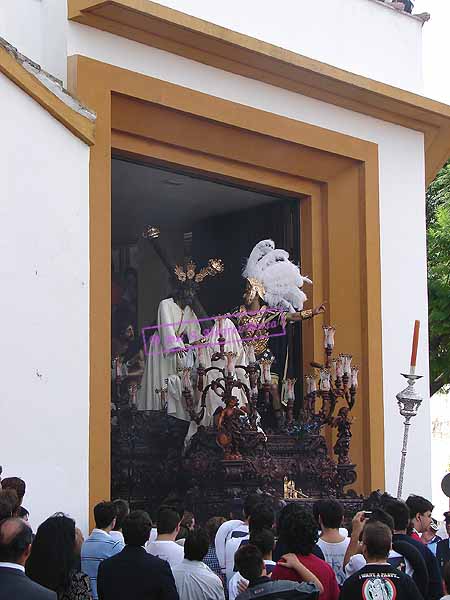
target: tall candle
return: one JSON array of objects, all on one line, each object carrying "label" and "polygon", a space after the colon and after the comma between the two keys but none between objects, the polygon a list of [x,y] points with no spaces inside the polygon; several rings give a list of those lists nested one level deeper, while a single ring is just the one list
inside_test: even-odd
[{"label": "tall candle", "polygon": [[418,343],[420,326],[420,322],[421,321],[417,320],[415,321],[414,330],[412,347],[411,360],[410,365],[412,370],[416,367],[417,357]]}]

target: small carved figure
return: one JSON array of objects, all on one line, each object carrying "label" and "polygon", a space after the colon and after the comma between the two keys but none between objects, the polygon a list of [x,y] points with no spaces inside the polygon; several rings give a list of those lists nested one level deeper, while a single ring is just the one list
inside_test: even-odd
[{"label": "small carved figure", "polygon": [[222,447],[224,451],[226,459],[231,460],[241,459],[241,455],[239,449],[241,437],[241,430],[242,428],[241,417],[248,417],[248,412],[245,407],[238,407],[239,398],[232,396],[225,407],[219,413],[217,421],[217,427],[218,433],[216,438],[218,445]]},{"label": "small carved figure", "polygon": [[351,427],[353,419],[349,417],[350,411],[348,407],[343,407],[338,411],[338,416],[334,419],[332,424],[337,428],[337,440],[334,449],[334,453],[338,458],[338,464],[350,464],[351,462],[349,457],[350,441],[352,436]]}]

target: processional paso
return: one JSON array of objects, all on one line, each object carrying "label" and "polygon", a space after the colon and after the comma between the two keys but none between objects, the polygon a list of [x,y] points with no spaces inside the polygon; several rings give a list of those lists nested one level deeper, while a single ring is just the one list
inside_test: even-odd
[{"label": "processional paso", "polygon": [[[286,333],[297,322],[310,319],[325,312],[325,305],[304,311],[305,294],[302,285],[311,282],[290,259],[287,251],[275,248],[273,240],[262,240],[252,250],[242,274],[245,281],[243,303],[230,313],[207,319],[197,296],[200,284],[210,277],[220,275],[225,267],[220,259],[210,259],[207,265],[199,270],[190,257],[181,265],[173,265],[158,243],[159,230],[149,226],[143,234],[169,270],[173,291],[171,297],[160,301],[157,324],[146,348],[147,358],[141,385],[131,397],[132,409],[136,411],[166,411],[168,415],[189,422],[189,430],[185,441],[186,455],[191,457],[205,430],[214,434],[217,446],[223,451],[222,458],[224,462],[237,464],[260,444],[266,444],[268,434],[290,435],[304,438],[307,455],[298,459],[299,469],[318,481],[308,489],[322,488],[323,493],[342,494],[344,486],[356,480],[355,467],[349,457],[352,418],[350,414],[356,400],[358,368],[352,365],[352,356],[344,353],[333,359],[334,327],[324,327],[324,364],[313,363],[314,372],[305,377],[305,395],[296,419],[294,415],[296,379],[289,370],[292,359]],[[337,462],[330,457],[323,431],[324,426],[336,427],[337,439],[333,449]],[[285,472],[279,478],[282,484],[285,477],[295,480],[295,473]],[[266,460],[272,460],[267,451],[262,450]],[[272,426],[268,425],[267,415],[272,415]]]}]

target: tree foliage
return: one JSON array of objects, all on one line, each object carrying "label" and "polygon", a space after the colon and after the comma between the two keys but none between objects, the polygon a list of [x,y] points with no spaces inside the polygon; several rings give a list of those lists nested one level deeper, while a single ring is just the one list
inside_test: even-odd
[{"label": "tree foliage", "polygon": [[429,187],[426,195],[427,205],[428,278],[430,354],[430,394],[434,393],[444,386],[450,383],[450,160],[438,174],[436,178]]}]

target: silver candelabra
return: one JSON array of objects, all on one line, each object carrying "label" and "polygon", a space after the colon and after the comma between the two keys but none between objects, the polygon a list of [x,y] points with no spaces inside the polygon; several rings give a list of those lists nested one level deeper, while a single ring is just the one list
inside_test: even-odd
[{"label": "silver candelabra", "polygon": [[405,418],[404,425],[404,432],[398,486],[397,498],[401,500],[403,486],[403,482],[406,462],[409,428],[411,424],[411,419],[416,416],[423,399],[417,392],[414,387],[417,380],[423,377],[415,374],[412,367],[410,374],[401,374],[408,380],[408,385],[405,389],[398,393],[396,397],[398,402],[400,414]]}]

